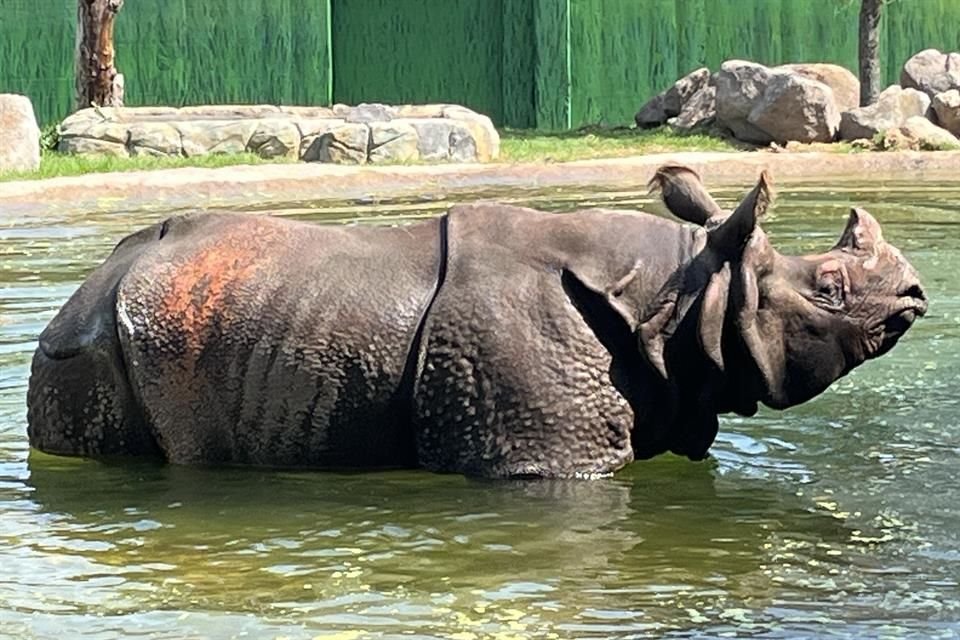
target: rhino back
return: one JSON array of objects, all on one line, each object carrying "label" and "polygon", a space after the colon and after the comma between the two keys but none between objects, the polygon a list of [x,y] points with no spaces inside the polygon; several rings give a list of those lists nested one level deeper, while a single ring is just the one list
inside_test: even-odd
[{"label": "rhino back", "polygon": [[423,315],[435,289],[440,257],[436,220],[401,228],[315,226],[274,217],[206,215],[171,221],[163,238],[139,259],[121,283],[117,296],[118,329],[135,390],[168,460],[180,463],[231,463],[282,466],[387,466],[409,464],[412,459],[407,413],[402,391],[409,353]]}]

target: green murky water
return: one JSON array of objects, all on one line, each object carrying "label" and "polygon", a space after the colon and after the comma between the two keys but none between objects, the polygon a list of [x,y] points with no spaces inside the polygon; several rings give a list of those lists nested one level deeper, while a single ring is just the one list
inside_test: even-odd
[{"label": "green murky water", "polygon": [[[799,252],[826,248],[838,236],[849,203],[867,206],[921,272],[932,302],[930,312],[892,353],[859,369],[811,403],[787,412],[724,420],[712,460],[698,464],[671,457],[636,464],[607,481],[496,483],[414,472],[345,475],[107,465],[27,453],[24,400],[29,360],[37,334],[85,275],[124,234],[163,215],[74,217],[58,211],[0,223],[0,638],[427,638],[866,637],[958,637],[960,633],[960,362],[960,215],[960,184],[840,183],[834,190],[781,185],[779,206],[764,224],[781,250]],[[389,221],[433,214],[446,205],[433,202],[319,209],[302,203],[284,213],[318,221]],[[650,204],[641,193],[531,193],[505,198],[564,211],[584,203],[641,208]]]}]

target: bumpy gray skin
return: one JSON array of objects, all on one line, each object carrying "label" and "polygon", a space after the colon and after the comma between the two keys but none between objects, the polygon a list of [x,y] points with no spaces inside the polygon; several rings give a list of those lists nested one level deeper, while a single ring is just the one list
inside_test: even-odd
[{"label": "bumpy gray skin", "polygon": [[223,463],[274,466],[335,467],[412,465],[415,459],[408,398],[401,394],[410,350],[435,287],[440,267],[440,221],[434,220],[406,228],[324,227],[259,216],[205,215],[172,219],[127,238],[74,295],[42,334],[33,364],[28,399],[30,444],[50,453],[92,456],[155,451],[173,463]]},{"label": "bumpy gray skin", "polygon": [[770,200],[764,178],[731,215],[717,206],[692,172],[682,167],[664,167],[654,180],[669,209],[695,227],[640,213],[591,210],[561,216],[497,204],[458,205],[441,218],[402,227],[324,227],[264,216],[205,215],[175,218],[128,236],[84,283],[40,336],[27,396],[30,445],[51,453],[88,456],[151,455],[176,463],[325,468],[414,467],[484,476],[595,477],[665,451],[703,459],[717,434],[717,414],[732,411],[751,416],[759,401],[780,408],[806,401],[855,366],[888,350],[927,307],[915,272],[896,250],[884,242],[875,219],[856,209],[837,246],[823,254],[793,258],[776,254],[755,222]]}]

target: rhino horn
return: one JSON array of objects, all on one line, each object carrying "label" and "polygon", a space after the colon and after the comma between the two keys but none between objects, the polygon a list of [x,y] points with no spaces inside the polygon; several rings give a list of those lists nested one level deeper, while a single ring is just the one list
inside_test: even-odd
[{"label": "rhino horn", "polygon": [[840,249],[848,249],[870,253],[874,252],[879,245],[884,242],[880,225],[874,217],[862,208],[852,208],[846,226],[835,248]]}]

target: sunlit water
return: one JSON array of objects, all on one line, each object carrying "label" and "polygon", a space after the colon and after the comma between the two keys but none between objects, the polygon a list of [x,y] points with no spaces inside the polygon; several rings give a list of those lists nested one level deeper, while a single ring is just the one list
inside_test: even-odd
[{"label": "sunlit water", "polygon": [[[166,214],[72,216],[63,211],[0,223],[0,638],[291,638],[436,637],[440,638],[853,637],[957,637],[960,633],[960,406],[960,216],[960,184],[839,183],[840,189],[781,185],[778,206],[764,224],[781,251],[800,252],[825,249],[838,237],[849,203],[865,205],[882,221],[885,233],[919,269],[932,302],[930,312],[889,355],[863,366],[814,401],[784,413],[763,410],[757,417],[724,419],[711,461],[696,464],[669,456],[635,464],[612,479],[593,482],[483,482],[413,471],[354,475],[194,469],[137,464],[118,466],[27,453],[24,401],[29,362],[37,334],[90,269],[105,257],[119,237]],[[320,222],[394,222],[436,213],[447,204],[432,202],[317,208],[301,202],[282,213]],[[503,198],[561,211],[586,205],[650,207],[642,193],[530,193]],[[728,204],[737,190],[720,192]]]}]

